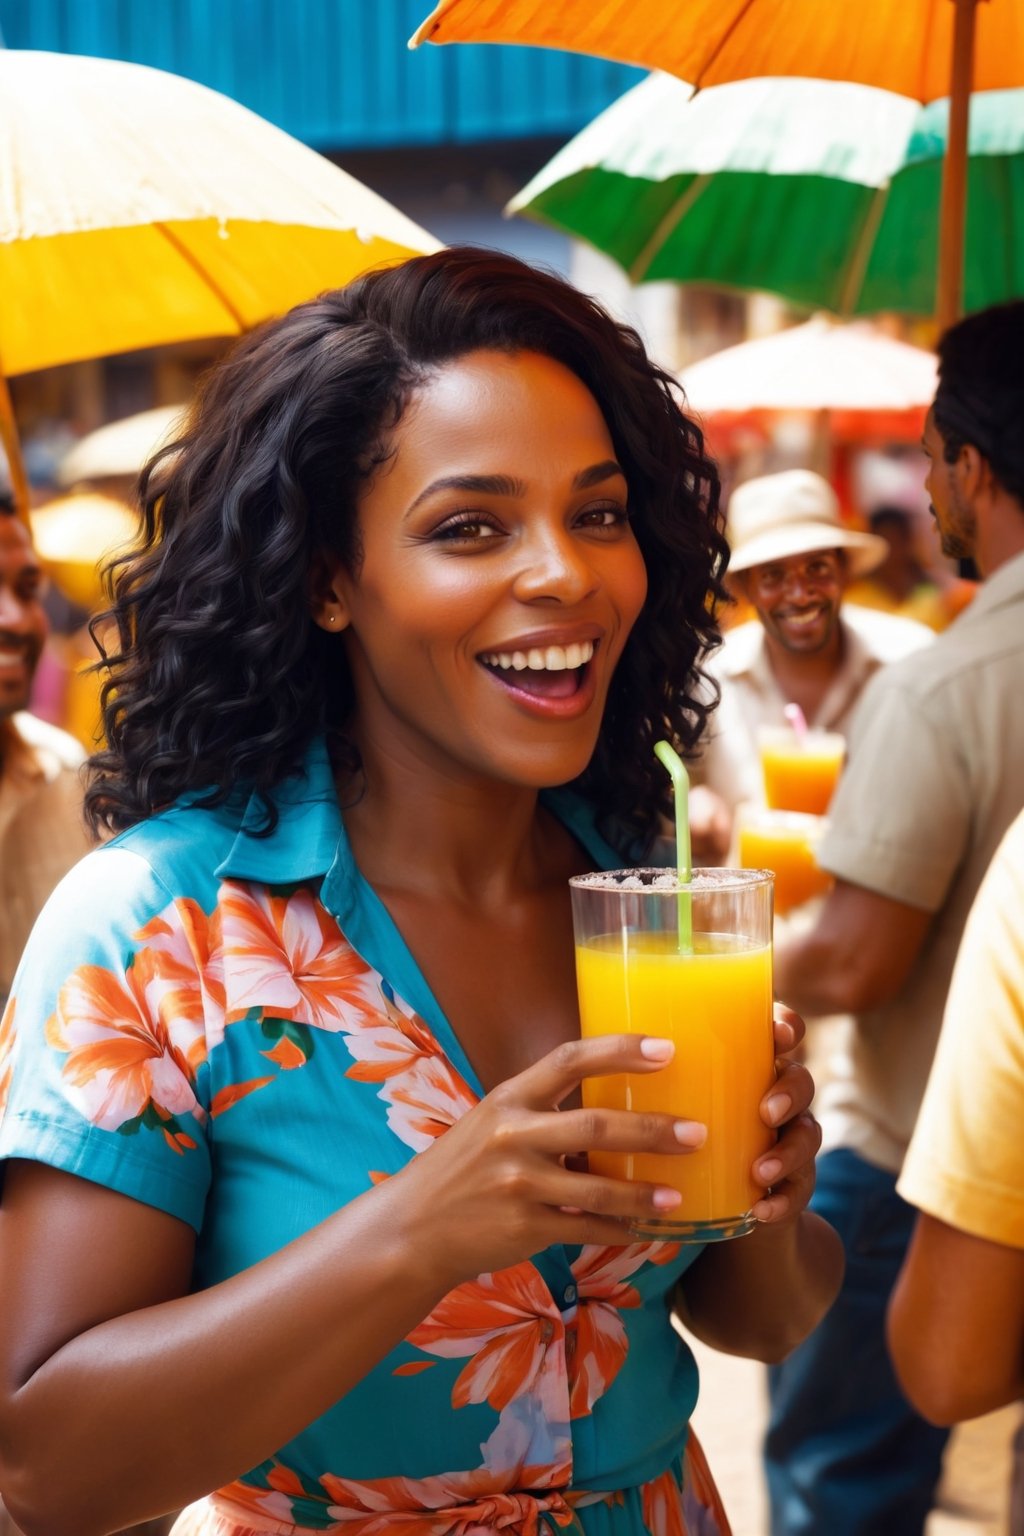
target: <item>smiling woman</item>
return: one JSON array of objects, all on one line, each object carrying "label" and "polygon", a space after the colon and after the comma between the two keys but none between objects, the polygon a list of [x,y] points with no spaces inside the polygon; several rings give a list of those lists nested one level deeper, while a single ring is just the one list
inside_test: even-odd
[{"label": "smiling woman", "polygon": [[[568,878],[645,854],[667,807],[655,740],[693,747],[707,715],[696,662],[716,637],[710,613],[725,562],[715,469],[674,390],[635,336],[563,282],[491,253],[454,249],[363,278],[248,337],[210,377],[179,437],[142,476],[143,544],[115,568],[104,752],[93,759],[89,812],[118,835],[73,870],[35,928],[0,1028],[0,1156],[7,1159],[0,1269],[0,1486],[24,1531],[95,1536],[185,1505],[176,1536],[242,1536],[347,1528],[354,1536],[571,1526],[584,1536],[725,1533],[727,1524],[688,1424],[697,1391],[694,1360],[667,1320],[670,1306],[710,1342],[773,1359],[815,1323],[839,1280],[833,1233],[806,1210],[817,1140],[806,1070],[786,1063],[760,1114],[779,1134],[769,1159],[756,1165],[758,1233],[716,1250],[634,1240],[629,1223],[680,1203],[675,1190],[590,1174],[588,1150],[688,1154],[707,1134],[687,1117],[576,1108],[583,1076],[658,1071],[670,1042],[626,1034],[579,1039]],[[800,1023],[790,1014],[775,1026],[780,1052],[797,1044]],[[93,1425],[80,1415],[84,1395],[105,1405]]]}]

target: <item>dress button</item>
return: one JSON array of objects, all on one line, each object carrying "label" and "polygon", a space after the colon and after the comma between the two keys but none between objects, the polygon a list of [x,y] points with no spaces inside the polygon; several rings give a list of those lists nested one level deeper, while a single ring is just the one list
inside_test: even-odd
[{"label": "dress button", "polygon": [[570,1285],[565,1288],[564,1295],[564,1300],[566,1304],[571,1304],[575,1302],[577,1298],[577,1291],[575,1286]]}]

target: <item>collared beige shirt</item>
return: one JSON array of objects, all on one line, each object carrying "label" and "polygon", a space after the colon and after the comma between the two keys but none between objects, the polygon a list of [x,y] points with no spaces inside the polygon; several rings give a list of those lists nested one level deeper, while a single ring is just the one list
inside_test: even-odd
[{"label": "collared beige shirt", "polygon": [[91,845],[82,817],[82,786],[80,770],[85,754],[73,737],[24,711],[0,722],[0,999],[7,996],[21,952],[36,917],[55,885]]},{"label": "collared beige shirt", "polygon": [[[764,793],[756,738],[761,726],[784,726],[786,700],[771,668],[763,627],[757,619],[728,632],[720,650],[710,658],[706,669],[721,687],[721,702],[712,717],[693,777],[719,794],[732,810],[745,801],[763,803]],[[841,661],[815,718],[808,723],[815,728],[846,733],[863,690],[879,668],[929,646],[935,638],[931,630],[913,620],[844,604],[839,617],[843,640]]]},{"label": "collared beige shirt", "polygon": [[1021,678],[1024,673],[1024,557],[1022,553],[998,569],[979,591],[970,607],[925,651],[878,674],[865,691],[849,736],[849,758],[830,809],[830,827],[819,850],[819,862],[838,877],[934,915],[907,982],[891,1002],[857,1016],[817,1108],[828,1146],[847,1146],[894,1173],[900,1168],[922,1098],[937,1039],[956,953],[972,901],[1003,834],[1024,805],[1024,708],[1021,704]]}]

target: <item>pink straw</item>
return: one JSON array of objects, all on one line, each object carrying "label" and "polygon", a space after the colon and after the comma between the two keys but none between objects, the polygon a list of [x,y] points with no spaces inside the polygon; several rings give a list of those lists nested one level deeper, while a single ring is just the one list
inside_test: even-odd
[{"label": "pink straw", "polygon": [[798,742],[802,744],[808,733],[808,724],[805,716],[799,705],[795,703],[787,703],[784,708],[784,714],[785,718],[793,730]]}]

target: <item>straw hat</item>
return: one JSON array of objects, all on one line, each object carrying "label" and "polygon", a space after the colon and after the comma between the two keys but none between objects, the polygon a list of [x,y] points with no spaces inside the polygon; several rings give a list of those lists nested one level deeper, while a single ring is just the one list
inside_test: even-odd
[{"label": "straw hat", "polygon": [[753,479],[734,489],[728,505],[727,537],[731,548],[729,572],[743,571],[762,564],[820,550],[840,548],[846,551],[849,573],[856,578],[879,566],[889,552],[886,541],[878,536],[853,530],[841,524],[839,501],[826,479],[810,470],[796,469]]}]

